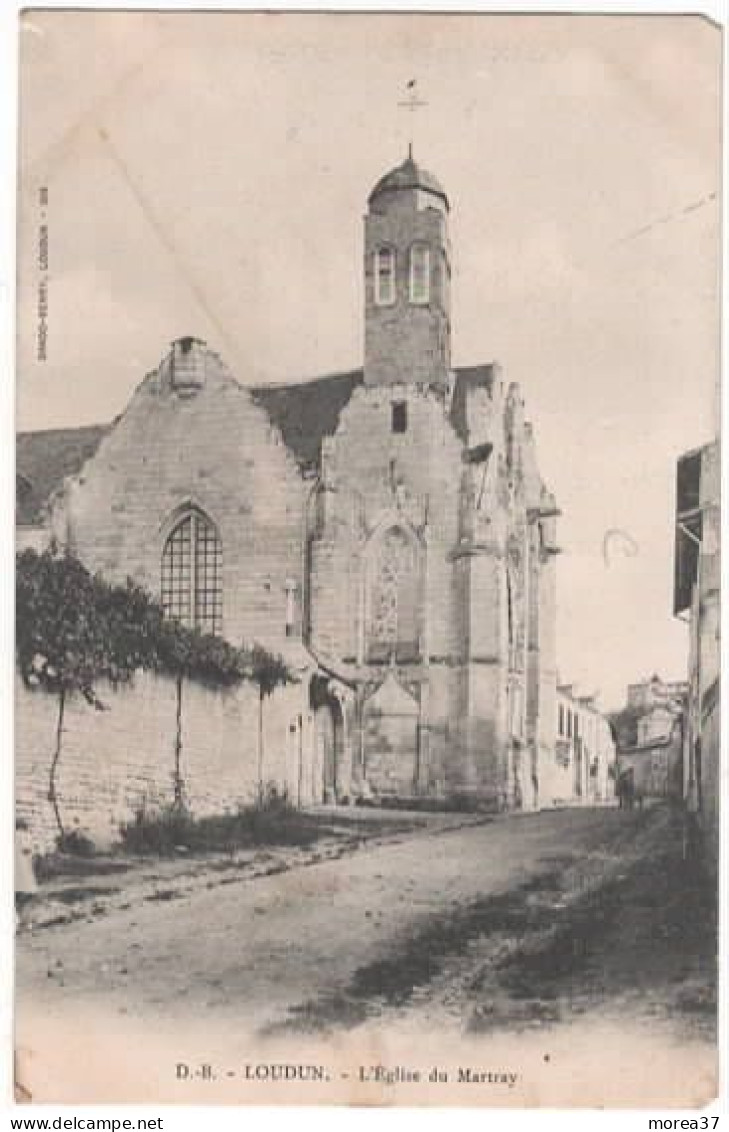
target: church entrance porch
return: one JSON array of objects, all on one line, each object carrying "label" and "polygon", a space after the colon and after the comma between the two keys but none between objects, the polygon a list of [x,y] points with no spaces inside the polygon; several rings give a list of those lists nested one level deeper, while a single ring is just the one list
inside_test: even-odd
[{"label": "church entrance porch", "polygon": [[362,743],[364,775],[367,786],[374,795],[408,797],[418,793],[419,766],[420,708],[418,701],[398,680],[395,674],[391,672],[373,695],[365,699],[362,715]]}]

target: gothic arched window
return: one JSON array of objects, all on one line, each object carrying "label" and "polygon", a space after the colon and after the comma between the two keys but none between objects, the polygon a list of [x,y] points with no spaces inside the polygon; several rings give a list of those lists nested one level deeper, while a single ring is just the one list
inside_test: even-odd
[{"label": "gothic arched window", "polygon": [[179,519],[166,540],[162,555],[161,572],[161,598],[165,614],[187,626],[197,628],[206,633],[220,633],[222,626],[222,546],[215,525],[198,510],[190,510]]},{"label": "gothic arched window", "polygon": [[375,254],[374,274],[375,288],[375,301],[377,305],[392,305],[395,301],[396,296],[395,285],[395,253],[391,247],[380,247]]},{"label": "gothic arched window", "polygon": [[368,597],[368,659],[371,663],[386,662],[393,659],[403,663],[415,661],[420,658],[421,644],[421,603],[420,550],[415,539],[399,526],[392,526],[380,535],[374,547],[370,562]]},{"label": "gothic arched window", "polygon": [[413,244],[410,253],[410,280],[409,284],[410,302],[414,304],[427,304],[430,299],[430,248],[424,244]]}]

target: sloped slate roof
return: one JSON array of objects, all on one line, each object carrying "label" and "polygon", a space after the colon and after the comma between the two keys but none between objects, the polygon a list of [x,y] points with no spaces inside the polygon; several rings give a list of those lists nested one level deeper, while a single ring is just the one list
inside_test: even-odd
[{"label": "sloped slate roof", "polygon": [[302,466],[313,466],[317,463],[322,437],[335,433],[341,411],[350,399],[355,388],[364,382],[362,369],[315,379],[297,384],[254,387],[250,390],[254,400],[267,411],[272,421],[279,429],[288,448]]},{"label": "sloped slate roof", "polygon": [[491,363],[477,366],[461,367],[455,370],[456,380],[451,405],[450,415],[452,424],[460,439],[465,443],[467,439],[467,402],[468,394],[477,387],[484,387],[491,390],[495,376],[495,368]]},{"label": "sloped slate roof", "polygon": [[38,521],[43,507],[55,489],[60,486],[64,478],[79,471],[88,458],[94,454],[101,440],[111,430],[112,424],[74,428],[55,429],[36,432],[19,433],[16,442],[16,520],[21,525],[31,525]]},{"label": "sloped slate roof", "polygon": [[[253,398],[268,414],[273,424],[278,427],[287,446],[302,468],[314,468],[318,460],[322,437],[335,433],[343,409],[349,401],[355,389],[363,383],[363,371],[359,369],[293,384],[248,387]],[[32,525],[41,521],[43,508],[54,491],[60,487],[65,477],[77,474],[88,459],[94,455],[102,439],[113,428],[111,424],[18,433],[16,447],[16,514],[19,525]],[[491,387],[494,371],[490,365],[457,369],[451,409],[451,422],[461,440],[466,441],[466,400],[469,389],[478,386]]]}]

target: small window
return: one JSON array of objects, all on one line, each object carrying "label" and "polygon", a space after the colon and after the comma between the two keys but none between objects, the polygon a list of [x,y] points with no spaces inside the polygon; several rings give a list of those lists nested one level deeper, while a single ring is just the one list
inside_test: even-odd
[{"label": "small window", "polygon": [[375,301],[377,305],[392,305],[395,301],[395,254],[391,248],[384,247],[377,250],[375,254]]},{"label": "small window", "polygon": [[425,304],[429,302],[430,296],[430,253],[427,245],[417,244],[411,248],[410,259],[410,301],[414,304]]},{"label": "small window", "polygon": [[392,429],[393,433],[405,433],[407,430],[407,402],[394,402],[392,405]]},{"label": "small window", "polygon": [[286,610],[285,633],[287,638],[295,636],[296,614],[296,603],[297,587],[295,582],[289,580],[286,584]]}]

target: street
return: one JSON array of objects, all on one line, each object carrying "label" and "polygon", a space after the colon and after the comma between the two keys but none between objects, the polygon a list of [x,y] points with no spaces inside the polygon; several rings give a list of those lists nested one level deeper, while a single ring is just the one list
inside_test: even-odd
[{"label": "street", "polygon": [[[451,830],[421,828],[400,840],[286,872],[200,889],[185,898],[149,900],[96,917],[21,934],[17,947],[18,1039],[20,1051],[57,1043],[71,1015],[97,1029],[94,1047],[133,1033],[135,1051],[147,1040],[176,1040],[175,1062],[215,1057],[222,1067],[245,1052],[248,1063],[265,1048],[298,1048],[301,1061],[315,1048],[341,1052],[363,1044],[378,1062],[385,1048],[468,1048],[513,1051],[570,1049],[578,1032],[594,1028],[671,1051],[683,1045],[684,1066],[695,1052],[704,1074],[683,1083],[706,1094],[713,1061],[713,928],[707,895],[681,872],[680,841],[667,809],[628,813],[606,808],[505,817]],[[85,1027],[76,1025],[73,1041],[83,1040]]]}]

